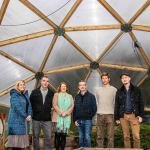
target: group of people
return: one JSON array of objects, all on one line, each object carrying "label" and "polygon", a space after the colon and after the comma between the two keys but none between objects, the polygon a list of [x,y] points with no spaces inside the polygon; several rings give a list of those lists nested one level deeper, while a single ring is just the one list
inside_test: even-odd
[{"label": "group of people", "polygon": [[131,126],[134,142],[134,148],[140,148],[140,124],[142,120],[144,109],[144,105],[141,94],[140,89],[131,83],[131,77],[128,73],[121,74],[120,78],[123,85],[118,91],[116,88],[110,85],[110,77],[108,73],[102,73],[101,76],[102,82],[102,86],[97,88],[95,95],[88,91],[87,83],[84,81],[80,81],[78,85],[78,92],[74,99],[68,92],[68,87],[65,82],[61,82],[56,93],[49,89],[49,80],[47,76],[42,77],[41,82],[41,86],[33,91],[29,97],[27,92],[24,84],[26,83],[22,80],[16,83],[16,88],[10,91],[10,108],[8,120],[8,141],[5,147],[10,147],[14,150],[18,150],[29,146],[28,129],[27,127],[29,122],[32,120],[33,141],[33,150],[40,150],[39,139],[41,128],[43,131],[44,137],[44,144],[45,150],[51,150],[51,132],[53,131],[55,134],[55,146],[56,150],[64,150],[66,142],[66,137],[70,128],[72,119],[74,123],[78,129],[79,135],[79,147],[91,147],[91,140],[92,120],[95,115],[97,119],[97,147],[104,148],[104,142],[106,134],[107,136],[107,148],[114,148],[114,123],[121,124],[123,132],[124,138],[124,144],[125,148],[131,148],[129,125]]}]

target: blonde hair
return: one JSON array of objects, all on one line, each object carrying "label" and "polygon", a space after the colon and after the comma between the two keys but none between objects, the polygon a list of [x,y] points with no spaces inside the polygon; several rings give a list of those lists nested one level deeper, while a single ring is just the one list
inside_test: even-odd
[{"label": "blonde hair", "polygon": [[19,88],[18,88],[20,83],[23,82],[25,85],[25,81],[24,80],[20,80],[18,81],[17,81],[15,85],[15,89],[18,91],[20,91]]}]

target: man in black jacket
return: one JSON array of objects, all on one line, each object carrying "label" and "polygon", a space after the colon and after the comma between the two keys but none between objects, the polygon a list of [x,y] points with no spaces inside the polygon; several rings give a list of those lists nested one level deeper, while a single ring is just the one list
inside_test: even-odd
[{"label": "man in black jacket", "polygon": [[80,81],[82,82],[79,82],[79,91],[80,91],[75,98],[75,101],[73,115],[73,119],[75,123],[75,124],[78,128],[79,134],[79,143],[80,147],[91,147],[91,138],[92,120],[93,117],[96,113],[97,109],[95,96],[89,92],[87,90],[87,86],[85,82],[84,81]]},{"label": "man in black jacket", "polygon": [[51,115],[52,101],[54,93],[48,88],[49,84],[49,80],[48,77],[44,76],[41,80],[41,84],[40,88],[38,88],[32,91],[31,96],[30,94],[30,99],[32,107],[33,113],[33,133],[33,146],[34,150],[40,150],[39,141],[39,137],[41,129],[42,129],[45,137],[45,150],[50,150],[51,130]]},{"label": "man in black jacket", "polygon": [[129,124],[130,124],[132,131],[134,142],[134,148],[140,148],[140,123],[142,122],[142,118],[144,110],[144,104],[142,98],[140,89],[136,87],[131,84],[131,78],[129,74],[127,73],[125,73],[121,75],[121,80],[123,84],[123,86],[118,90],[116,94],[115,107],[115,119],[117,124],[121,124],[123,132],[124,138],[124,144],[125,148],[130,148],[131,146],[130,139]]}]

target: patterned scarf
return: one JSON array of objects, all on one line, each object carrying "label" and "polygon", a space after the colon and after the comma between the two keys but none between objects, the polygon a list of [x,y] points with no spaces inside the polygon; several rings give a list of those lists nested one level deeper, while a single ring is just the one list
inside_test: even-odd
[{"label": "patterned scarf", "polygon": [[[68,133],[69,128],[70,128],[71,121],[70,114],[68,117],[68,115],[64,117],[63,117],[60,115],[58,115],[57,120],[57,131],[59,132]],[[59,93],[58,96],[58,107],[64,112],[65,112],[70,108],[71,104],[71,100],[70,95],[66,93],[66,94],[65,98],[62,93]]]}]

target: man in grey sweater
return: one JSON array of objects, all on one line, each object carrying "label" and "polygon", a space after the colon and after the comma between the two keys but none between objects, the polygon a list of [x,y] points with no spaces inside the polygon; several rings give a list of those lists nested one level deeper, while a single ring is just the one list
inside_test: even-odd
[{"label": "man in grey sweater", "polygon": [[114,111],[115,97],[117,89],[114,87],[110,85],[110,78],[108,73],[102,73],[101,75],[102,83],[102,87],[100,87],[96,90],[97,106],[97,146],[101,148],[105,147],[104,146],[105,132],[103,131],[107,131],[107,148],[113,148],[114,146]]}]

